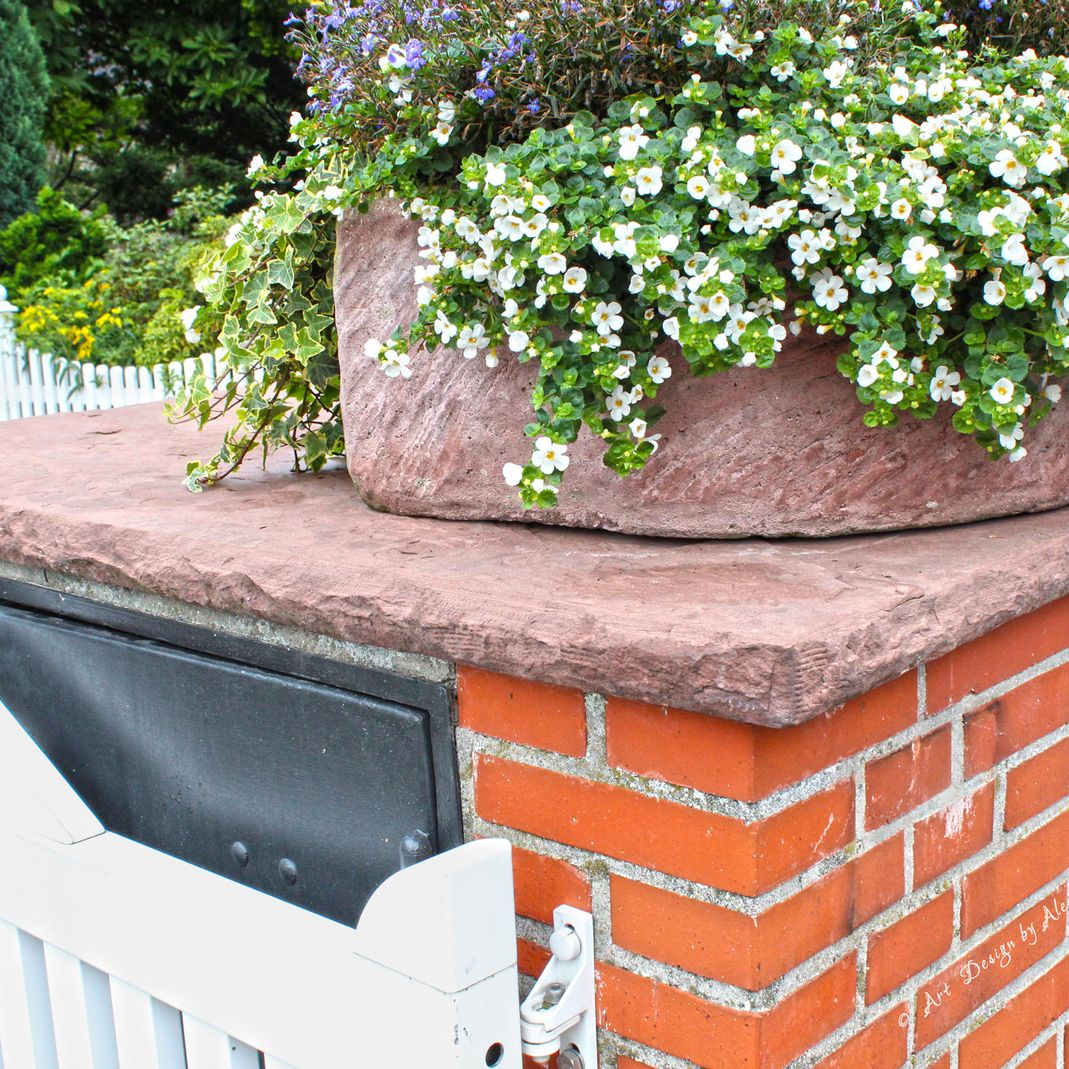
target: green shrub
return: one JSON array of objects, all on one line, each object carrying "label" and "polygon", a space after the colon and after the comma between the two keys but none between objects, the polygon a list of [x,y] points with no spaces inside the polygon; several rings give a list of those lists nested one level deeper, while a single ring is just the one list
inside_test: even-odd
[{"label": "green shrub", "polygon": [[92,273],[108,245],[108,228],[102,208],[90,213],[81,211],[52,189],[45,187],[37,195],[35,208],[10,222],[0,233],[0,284],[4,285],[12,298],[18,298],[21,294],[49,281],[67,281],[84,280]]},{"label": "green shrub", "polygon": [[32,206],[34,197],[44,180],[45,152],[43,135],[49,88],[42,49],[28,18],[25,5],[19,0],[0,0],[0,69],[4,91],[3,105],[0,109],[0,228]]}]

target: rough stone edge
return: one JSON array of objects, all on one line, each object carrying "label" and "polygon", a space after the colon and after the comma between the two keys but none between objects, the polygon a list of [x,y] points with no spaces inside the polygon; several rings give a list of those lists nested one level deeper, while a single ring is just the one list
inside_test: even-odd
[{"label": "rough stone edge", "polygon": [[389,672],[411,678],[454,687],[456,667],[452,662],[418,653],[398,651],[350,641],[256,616],[231,612],[181,601],[148,591],[135,590],[128,587],[102,583],[49,569],[22,565],[0,559],[0,577],[46,588],[106,605],[162,618],[359,667]]}]

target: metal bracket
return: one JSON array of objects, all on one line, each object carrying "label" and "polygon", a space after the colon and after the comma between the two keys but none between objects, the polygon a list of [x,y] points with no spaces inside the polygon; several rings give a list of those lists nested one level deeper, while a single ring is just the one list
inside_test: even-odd
[{"label": "metal bracket", "polygon": [[558,1054],[557,1069],[597,1069],[598,1061],[596,1032],[593,921],[591,914],[565,905],[554,909],[554,931],[550,940],[551,960],[521,1007],[521,1038],[523,1052],[540,1065],[548,1065],[551,1055]]}]

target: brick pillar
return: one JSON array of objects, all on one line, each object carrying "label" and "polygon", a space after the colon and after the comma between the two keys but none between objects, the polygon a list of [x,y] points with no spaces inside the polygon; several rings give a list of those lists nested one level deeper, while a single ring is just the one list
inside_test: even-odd
[{"label": "brick pillar", "polygon": [[[800,726],[774,729],[462,668],[458,671],[459,738],[469,836],[503,835],[514,842],[521,971],[533,976],[544,966],[552,908],[561,901],[594,910],[598,948],[598,1012],[605,1065],[619,1069],[783,1069],[898,1069],[906,1065],[944,1069],[1053,1069],[1064,1064],[1062,1031],[1069,1019],[1069,972],[1065,915],[1069,835],[1069,607],[1069,598],[1033,612]],[[605,693],[612,693],[611,665],[606,668]]]}]

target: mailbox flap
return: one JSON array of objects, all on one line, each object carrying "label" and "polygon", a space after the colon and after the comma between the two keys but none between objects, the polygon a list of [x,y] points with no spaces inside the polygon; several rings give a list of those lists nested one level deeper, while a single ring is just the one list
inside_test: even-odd
[{"label": "mailbox flap", "polygon": [[[276,652],[260,644],[227,642],[227,658],[193,648],[197,629],[179,628],[182,646],[144,636],[153,629],[153,619],[136,613],[136,634],[0,602],[0,700],[108,830],[351,926],[376,888],[401,867],[461,842],[445,689],[397,678],[398,700],[391,700],[388,673],[353,672],[355,684],[374,682],[374,694],[335,685],[347,673],[315,658],[299,658],[300,676],[267,668]],[[247,664],[233,659],[242,646]],[[313,678],[318,667],[329,682]],[[81,604],[77,616],[93,615]]]}]

